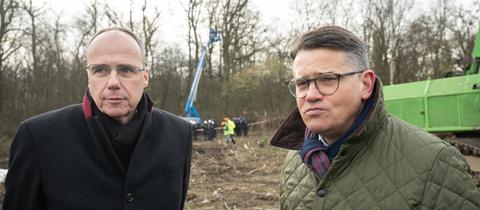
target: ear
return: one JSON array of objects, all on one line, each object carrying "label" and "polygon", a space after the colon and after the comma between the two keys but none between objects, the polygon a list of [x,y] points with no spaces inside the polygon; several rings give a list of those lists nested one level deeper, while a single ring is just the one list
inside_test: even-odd
[{"label": "ear", "polygon": [[361,74],[362,87],[362,91],[361,96],[362,100],[366,100],[367,99],[371,96],[375,82],[376,77],[374,71],[368,69]]},{"label": "ear", "polygon": [[146,69],[145,68],[143,77],[144,79],[144,88],[146,88],[148,86],[149,82],[149,76],[148,69]]}]

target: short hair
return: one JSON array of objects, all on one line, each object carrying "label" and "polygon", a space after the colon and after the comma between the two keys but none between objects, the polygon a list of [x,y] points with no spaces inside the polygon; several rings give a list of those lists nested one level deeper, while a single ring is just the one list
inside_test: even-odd
[{"label": "short hair", "polygon": [[144,44],[143,43],[137,35],[130,30],[122,27],[116,26],[112,26],[103,29],[95,33],[91,38],[88,44],[88,48],[90,45],[97,36],[99,36],[99,35],[109,31],[117,31],[122,32],[128,35],[134,39],[137,43],[141,52],[142,58],[143,56],[143,61],[144,65],[146,65],[145,50]]},{"label": "short hair", "polygon": [[303,34],[298,38],[297,38],[292,47],[290,52],[290,56],[293,61],[300,50],[309,50],[321,48],[327,48],[340,50],[346,53],[346,61],[355,68],[358,68],[357,71],[364,70],[369,68],[367,51],[366,50],[366,43],[353,33],[344,28],[337,26],[323,26],[314,29]]}]

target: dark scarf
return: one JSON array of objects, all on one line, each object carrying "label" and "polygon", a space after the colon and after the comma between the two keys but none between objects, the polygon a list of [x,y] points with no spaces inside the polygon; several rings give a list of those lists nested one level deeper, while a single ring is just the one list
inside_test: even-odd
[{"label": "dark scarf", "polygon": [[[338,153],[342,144],[344,143],[349,136],[351,136],[358,127],[360,125],[365,121],[373,105],[373,98],[374,97],[370,97],[365,103],[359,115],[354,122],[350,128],[336,141],[332,145],[328,145],[323,141],[319,135],[306,128],[305,133],[304,141],[301,148],[300,155],[304,163],[309,167],[315,170],[317,174],[322,178],[328,170],[331,165],[331,163]],[[372,96],[375,94],[372,92]]]},{"label": "dark scarf", "polygon": [[331,163],[326,152],[328,148],[328,146],[324,141],[319,139],[319,135],[306,128],[305,131],[305,137],[300,153],[302,160],[307,166],[315,170],[316,173],[321,177],[323,177],[330,167]]},{"label": "dark scarf", "polygon": [[148,106],[145,94],[142,97],[142,98],[137,106],[137,109],[135,114],[131,121],[124,125],[123,125],[115,119],[105,114],[98,109],[89,92],[87,89],[87,95],[93,105],[93,114],[94,118],[98,118],[103,126],[100,128],[105,130],[114,149],[117,155],[125,169],[127,169],[132,155],[137,142],[139,137],[146,117],[148,113]]}]

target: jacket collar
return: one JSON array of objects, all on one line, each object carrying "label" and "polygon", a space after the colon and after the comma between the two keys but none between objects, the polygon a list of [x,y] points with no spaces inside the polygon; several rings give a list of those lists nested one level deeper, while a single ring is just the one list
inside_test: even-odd
[{"label": "jacket collar", "polygon": [[[90,98],[90,93],[88,87],[83,98],[82,107],[82,111],[85,119],[92,119],[93,117],[93,106],[95,106],[95,103],[92,103],[91,99]],[[147,112],[150,114],[152,110],[153,106],[153,102],[152,101],[146,92],[144,92],[143,95],[145,98],[147,102]]]},{"label": "jacket collar", "polygon": [[[301,147],[304,140],[305,125],[297,108],[295,108],[289,115],[276,132],[272,138],[270,143],[274,146],[292,150],[299,150]],[[379,78],[377,77],[374,85],[373,100],[373,106],[367,116],[363,123],[358,126],[352,134],[347,138],[347,142],[356,141],[359,139],[365,139],[364,137],[372,135],[378,131],[378,127],[381,126],[388,115],[384,107],[383,94],[383,87]]]}]

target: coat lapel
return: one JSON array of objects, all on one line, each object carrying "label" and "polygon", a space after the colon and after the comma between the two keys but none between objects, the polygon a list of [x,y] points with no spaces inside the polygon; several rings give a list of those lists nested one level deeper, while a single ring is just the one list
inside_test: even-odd
[{"label": "coat lapel", "polygon": [[98,118],[99,117],[94,117],[89,120],[87,118],[87,124],[90,135],[94,142],[96,150],[95,151],[95,156],[98,157],[97,160],[103,167],[105,169],[109,171],[113,171],[117,174],[125,174],[125,169],[122,164],[120,160],[117,156],[112,145],[109,140],[109,138],[104,129],[102,124]]}]

